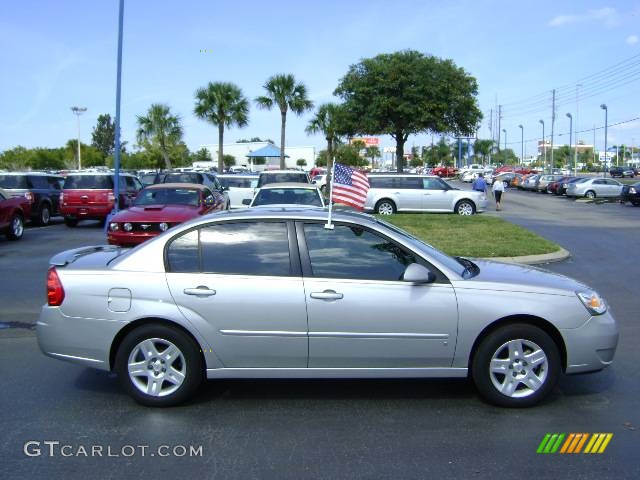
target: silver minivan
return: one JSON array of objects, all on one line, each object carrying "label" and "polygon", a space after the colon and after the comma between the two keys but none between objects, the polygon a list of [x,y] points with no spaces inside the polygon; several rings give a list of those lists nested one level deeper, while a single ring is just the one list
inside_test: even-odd
[{"label": "silver minivan", "polygon": [[475,213],[485,211],[487,207],[487,198],[485,193],[454,188],[438,176],[428,175],[402,174],[390,174],[370,174],[368,178],[370,187],[364,207],[365,211],[372,211],[379,214],[392,214],[398,212],[451,212],[463,215],[471,215]]}]

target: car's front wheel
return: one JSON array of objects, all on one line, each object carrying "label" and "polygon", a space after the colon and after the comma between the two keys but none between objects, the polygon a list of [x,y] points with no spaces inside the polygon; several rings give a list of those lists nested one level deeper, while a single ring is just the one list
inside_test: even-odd
[{"label": "car's front wheel", "polygon": [[39,225],[44,226],[48,225],[50,222],[51,217],[51,213],[49,205],[47,203],[43,203],[40,208],[38,212],[38,216],[37,220]]},{"label": "car's front wheel", "polygon": [[164,407],[176,405],[183,402],[195,394],[203,379],[204,366],[199,347],[193,339],[178,328],[159,324],[147,324],[131,331],[124,339],[117,351],[115,368],[123,388],[139,403],[149,406]]},{"label": "car's front wheel", "polygon": [[9,232],[7,234],[8,240],[19,240],[23,236],[24,230],[24,222],[23,217],[16,213],[11,219]]},{"label": "car's front wheel", "polygon": [[467,200],[462,200],[456,204],[455,211],[457,214],[466,216],[473,215],[475,212],[475,205],[471,202]]},{"label": "car's front wheel", "polygon": [[561,371],[561,359],[558,347],[552,338],[540,328],[527,324],[511,324],[493,331],[482,340],[474,356],[471,367],[473,380],[480,394],[488,401],[497,405],[509,407],[529,407],[543,400],[555,387]]}]

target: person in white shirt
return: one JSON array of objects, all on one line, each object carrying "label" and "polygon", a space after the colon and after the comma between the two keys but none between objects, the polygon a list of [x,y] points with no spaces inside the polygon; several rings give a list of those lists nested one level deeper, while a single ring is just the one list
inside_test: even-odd
[{"label": "person in white shirt", "polygon": [[496,179],[493,183],[492,189],[496,203],[496,210],[501,211],[501,201],[502,195],[505,190],[505,183],[499,179]]}]

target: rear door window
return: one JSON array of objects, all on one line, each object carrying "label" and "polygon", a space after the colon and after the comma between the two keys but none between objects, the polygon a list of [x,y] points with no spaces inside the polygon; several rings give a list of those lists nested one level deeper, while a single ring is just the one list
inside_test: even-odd
[{"label": "rear door window", "polygon": [[11,189],[27,189],[29,188],[26,175],[0,175],[0,188]]},{"label": "rear door window", "polygon": [[111,176],[103,175],[72,175],[65,178],[64,189],[113,189],[113,180]]}]

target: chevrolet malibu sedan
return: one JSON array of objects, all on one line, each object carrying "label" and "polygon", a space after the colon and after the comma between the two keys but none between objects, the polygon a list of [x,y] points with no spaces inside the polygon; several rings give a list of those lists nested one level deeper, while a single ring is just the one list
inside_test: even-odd
[{"label": "chevrolet malibu sedan", "polygon": [[562,373],[573,374],[601,370],[612,363],[618,340],[617,325],[604,300],[593,289],[573,279],[534,268],[449,256],[384,221],[352,211],[334,211],[332,228],[327,228],[327,209],[278,207],[240,210],[204,216],[180,225],[129,251],[112,246],[83,247],[53,256],[47,278],[47,301],[36,324],[39,346],[47,356],[117,373],[125,391],[143,405],[166,406],[178,404],[194,396],[203,379],[250,378],[414,378],[471,377],[482,397],[498,405],[514,407],[532,406],[550,394]]},{"label": "chevrolet malibu sedan", "polygon": [[567,197],[585,197],[590,199],[594,199],[597,197],[619,197],[622,192],[622,184],[616,180],[608,178],[583,178],[583,179],[567,185],[566,193]]},{"label": "chevrolet malibu sedan", "polygon": [[212,191],[204,185],[179,183],[177,184],[158,184],[147,187],[140,192],[131,208],[118,212],[109,222],[107,238],[109,244],[124,246],[133,246],[141,243],[178,224],[199,216],[224,209],[226,199],[220,194]]}]

